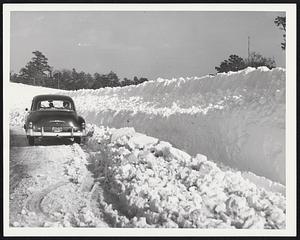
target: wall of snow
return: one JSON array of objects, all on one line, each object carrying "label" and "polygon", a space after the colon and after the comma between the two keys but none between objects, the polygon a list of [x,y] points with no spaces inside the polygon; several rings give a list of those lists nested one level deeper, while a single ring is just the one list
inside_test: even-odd
[{"label": "wall of snow", "polygon": [[131,86],[120,88],[108,88],[96,90],[83,90],[67,92],[74,98],[77,105],[77,110],[91,123],[119,128],[124,127],[134,127],[137,131],[169,142],[192,155],[199,153],[205,154],[208,158],[245,171],[250,171],[278,182],[285,184],[285,69],[279,68],[270,70],[264,67],[256,69],[250,68],[237,72],[232,72],[212,76],[172,79],[159,79],[136,86]]},{"label": "wall of snow", "polygon": [[[10,123],[12,125],[20,125],[24,124],[24,118],[26,114],[25,108],[26,108],[30,109],[33,97],[37,95],[44,94],[55,94],[59,91],[56,89],[34,86],[18,83],[14,83],[10,82],[5,88],[5,92],[6,90],[7,96],[4,101],[7,101],[8,109],[9,107]],[[66,91],[61,91],[59,92],[63,93]]]},{"label": "wall of snow", "polygon": [[10,114],[11,124],[19,124],[24,121],[25,107],[30,107],[32,97],[38,94],[53,93],[59,93],[67,94],[74,98],[78,112],[86,118],[87,122],[116,128],[127,127],[134,127],[136,131],[170,142],[174,146],[194,156],[198,153],[204,154],[211,160],[245,171],[249,171],[272,180],[285,184],[285,69],[279,68],[269,70],[265,68],[254,69],[250,68],[237,72],[212,76],[172,79],[159,79],[136,86],[131,86],[120,88],[108,88],[96,90],[62,91],[40,87],[36,87],[20,84],[10,83],[8,101],[11,110]]}]

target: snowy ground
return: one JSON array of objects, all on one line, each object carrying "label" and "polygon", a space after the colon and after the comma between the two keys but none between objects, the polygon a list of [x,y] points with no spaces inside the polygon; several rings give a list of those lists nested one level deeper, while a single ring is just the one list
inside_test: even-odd
[{"label": "snowy ground", "polygon": [[[56,93],[56,90],[10,83],[10,91],[22,94],[22,98],[9,97],[11,135],[10,184],[10,224],[14,226],[111,227],[246,228],[285,228],[286,216],[285,186],[275,181],[284,182],[285,175],[284,142],[285,123],[284,118],[285,103],[284,96],[285,69],[266,70],[262,68],[257,70],[249,69],[236,73],[220,74],[215,77],[194,78],[152,81],[141,85],[122,88],[63,92],[73,97],[79,112],[90,123],[89,130],[95,132],[84,145],[59,145],[48,143],[32,147],[28,147],[20,127],[24,121],[25,107],[30,107],[31,100],[34,95],[48,93]],[[108,128],[101,125],[107,125],[121,129]]]},{"label": "snowy ground", "polygon": [[10,168],[10,220],[10,225],[16,227],[81,227],[85,226],[94,227],[108,227],[97,207],[98,201],[93,192],[94,179],[92,175],[87,169],[88,162],[85,154],[78,144],[72,144],[68,141],[42,141],[36,146],[28,146],[23,129],[15,127],[11,129]]}]

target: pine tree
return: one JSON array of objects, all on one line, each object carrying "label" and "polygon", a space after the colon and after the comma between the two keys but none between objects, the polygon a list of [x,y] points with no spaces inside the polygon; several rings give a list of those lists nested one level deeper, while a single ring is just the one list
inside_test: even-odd
[{"label": "pine tree", "polygon": [[224,60],[223,63],[222,61],[219,67],[215,67],[215,68],[219,74],[220,73],[222,72],[237,71],[246,68],[245,60],[237,55],[233,54],[231,55],[230,55],[228,60]]},{"label": "pine tree", "polygon": [[108,85],[109,87],[113,87],[120,86],[120,82],[118,77],[117,74],[112,71],[107,75]]},{"label": "pine tree", "polygon": [[284,40],[281,44],[281,47],[284,51],[286,48],[286,18],[287,17],[277,16],[274,21],[275,25],[279,27],[280,29],[284,31],[284,32],[283,36]]},{"label": "pine tree", "polygon": [[20,74],[18,75],[22,78],[22,82],[29,84],[42,86],[46,86],[45,82],[50,75],[51,69],[51,68],[48,64],[48,59],[39,51],[38,51],[31,52],[35,55],[32,57],[31,61],[28,62],[25,67],[20,70]]}]

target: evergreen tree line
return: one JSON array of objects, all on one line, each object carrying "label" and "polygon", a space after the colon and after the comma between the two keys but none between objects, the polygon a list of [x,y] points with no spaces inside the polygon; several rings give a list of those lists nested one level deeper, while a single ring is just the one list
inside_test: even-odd
[{"label": "evergreen tree line", "polygon": [[107,74],[103,74],[95,73],[92,76],[90,73],[86,73],[82,71],[78,72],[74,67],[72,70],[62,69],[64,70],[53,70],[53,67],[48,66],[48,60],[42,52],[38,51],[33,52],[34,57],[21,69],[19,73],[10,73],[10,81],[20,83],[31,85],[47,87],[67,90],[90,89],[95,89],[107,87],[119,87],[131,85],[136,85],[149,80],[143,77],[139,78],[135,76],[132,80],[125,77],[122,82],[117,75],[117,74],[112,71]]},{"label": "evergreen tree line", "polygon": [[264,57],[260,54],[255,52],[251,52],[248,58],[244,59],[235,54],[230,55],[228,59],[221,62],[220,66],[216,66],[215,69],[218,73],[225,72],[234,71],[238,71],[244,69],[248,67],[254,67],[256,68],[261,66],[265,66],[271,69],[276,67],[276,63],[273,59]]}]

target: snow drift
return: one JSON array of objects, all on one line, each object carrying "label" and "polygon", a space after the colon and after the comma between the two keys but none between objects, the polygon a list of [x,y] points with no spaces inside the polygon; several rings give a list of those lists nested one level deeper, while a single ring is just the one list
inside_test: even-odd
[{"label": "snow drift", "polygon": [[264,66],[257,69],[250,68],[237,72],[222,73],[212,76],[172,79],[159,79],[134,86],[101,89],[97,90],[84,90],[65,92],[75,99],[77,110],[91,123],[119,128],[124,127],[134,127],[137,131],[169,142],[192,155],[199,153],[206,155],[210,159],[241,170],[250,171],[278,182],[285,184],[285,69],[277,68],[270,70]]}]

